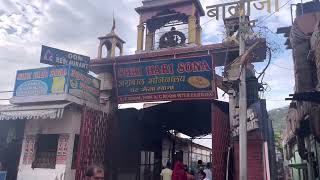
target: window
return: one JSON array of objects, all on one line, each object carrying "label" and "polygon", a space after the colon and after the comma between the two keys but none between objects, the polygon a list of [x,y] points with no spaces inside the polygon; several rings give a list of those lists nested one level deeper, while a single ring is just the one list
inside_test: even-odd
[{"label": "window", "polygon": [[38,140],[36,144],[36,153],[35,158],[32,164],[32,168],[47,168],[54,169],[56,164],[57,149],[58,145],[58,140],[59,136],[60,135],[56,134],[45,135],[42,134],[38,136]]},{"label": "window", "polygon": [[73,150],[72,158],[72,162],[71,169],[76,169],[76,164],[78,151],[79,141],[79,136],[77,133],[75,136]]}]

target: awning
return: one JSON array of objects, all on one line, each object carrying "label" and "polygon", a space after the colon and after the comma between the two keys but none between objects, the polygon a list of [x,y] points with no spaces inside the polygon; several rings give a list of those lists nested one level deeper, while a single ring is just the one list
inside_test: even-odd
[{"label": "awning", "polygon": [[299,163],[297,164],[290,164],[287,166],[293,168],[298,169],[307,169],[307,163]]},{"label": "awning", "polygon": [[290,98],[286,98],[285,100],[289,100],[304,101],[316,103],[320,104],[320,91],[312,91],[310,92],[304,92],[292,94],[288,95],[290,96]]},{"label": "awning", "polygon": [[6,105],[0,106],[0,120],[12,120],[27,119],[25,120],[32,119],[58,119],[62,118],[65,107],[71,104],[71,102],[67,102],[69,103],[63,103],[47,104],[27,105]]}]

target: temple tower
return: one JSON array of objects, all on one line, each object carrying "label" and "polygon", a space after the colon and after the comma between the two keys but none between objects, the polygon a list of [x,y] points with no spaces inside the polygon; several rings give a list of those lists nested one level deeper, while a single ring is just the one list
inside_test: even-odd
[{"label": "temple tower", "polygon": [[106,48],[107,52],[107,57],[115,57],[116,55],[116,48],[119,48],[120,53],[119,54],[120,56],[123,55],[123,44],[125,43],[115,32],[115,19],[113,19],[113,25],[110,33],[109,33],[104,36],[98,38],[100,41],[98,49],[98,59],[104,58],[106,58],[101,56],[103,56],[102,51],[103,53],[103,48]]},{"label": "temple tower", "polygon": [[142,0],[143,6],[136,8],[136,12],[140,15],[140,21],[137,27],[138,32],[137,39],[137,53],[145,51],[149,51],[156,50],[164,48],[181,47],[188,46],[197,46],[201,45],[201,34],[200,17],[205,15],[205,13],[199,1],[200,0]]},{"label": "temple tower", "polygon": [[[103,60],[105,58],[113,58],[117,56],[122,56],[123,54],[123,44],[126,42],[120,38],[115,32],[116,22],[115,24],[115,20],[113,17],[113,25],[110,32],[104,36],[98,38],[100,42],[99,41],[98,51],[98,55],[97,59],[99,60]],[[105,104],[107,107],[112,109],[115,104],[110,103],[111,98],[114,94],[113,74],[113,70],[109,68],[107,72],[101,73],[98,74],[98,77],[101,81],[100,103]],[[106,51],[106,55],[103,55],[103,51],[105,47]],[[116,51],[118,47],[119,52],[117,55]]]}]

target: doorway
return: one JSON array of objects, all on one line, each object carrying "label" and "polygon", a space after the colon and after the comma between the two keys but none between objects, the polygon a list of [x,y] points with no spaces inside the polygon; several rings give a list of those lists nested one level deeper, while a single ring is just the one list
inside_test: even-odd
[{"label": "doorway", "polygon": [[0,122],[0,161],[2,165],[2,169],[0,169],[6,173],[6,180],[16,180],[17,176],[20,158],[24,133],[25,121],[23,120],[3,120],[1,121]]}]

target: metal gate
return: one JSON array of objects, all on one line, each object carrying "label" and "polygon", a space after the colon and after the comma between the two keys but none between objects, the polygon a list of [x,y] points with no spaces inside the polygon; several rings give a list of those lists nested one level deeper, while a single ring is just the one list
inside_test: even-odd
[{"label": "metal gate", "polygon": [[82,112],[81,124],[80,135],[80,141],[78,149],[77,159],[76,176],[76,180],[83,180],[85,177],[85,172],[88,167],[93,164],[105,165],[105,158],[107,143],[107,136],[108,138],[107,129],[107,124],[108,118],[107,114],[101,111],[94,110],[87,107],[83,107]]},{"label": "metal gate", "polygon": [[229,142],[230,142],[229,136],[230,134],[229,118],[227,113],[223,112],[218,105],[214,104],[212,106],[212,112],[213,116],[212,123],[212,145],[213,145],[212,149],[213,179],[216,180],[225,180],[226,178],[227,158]]}]

